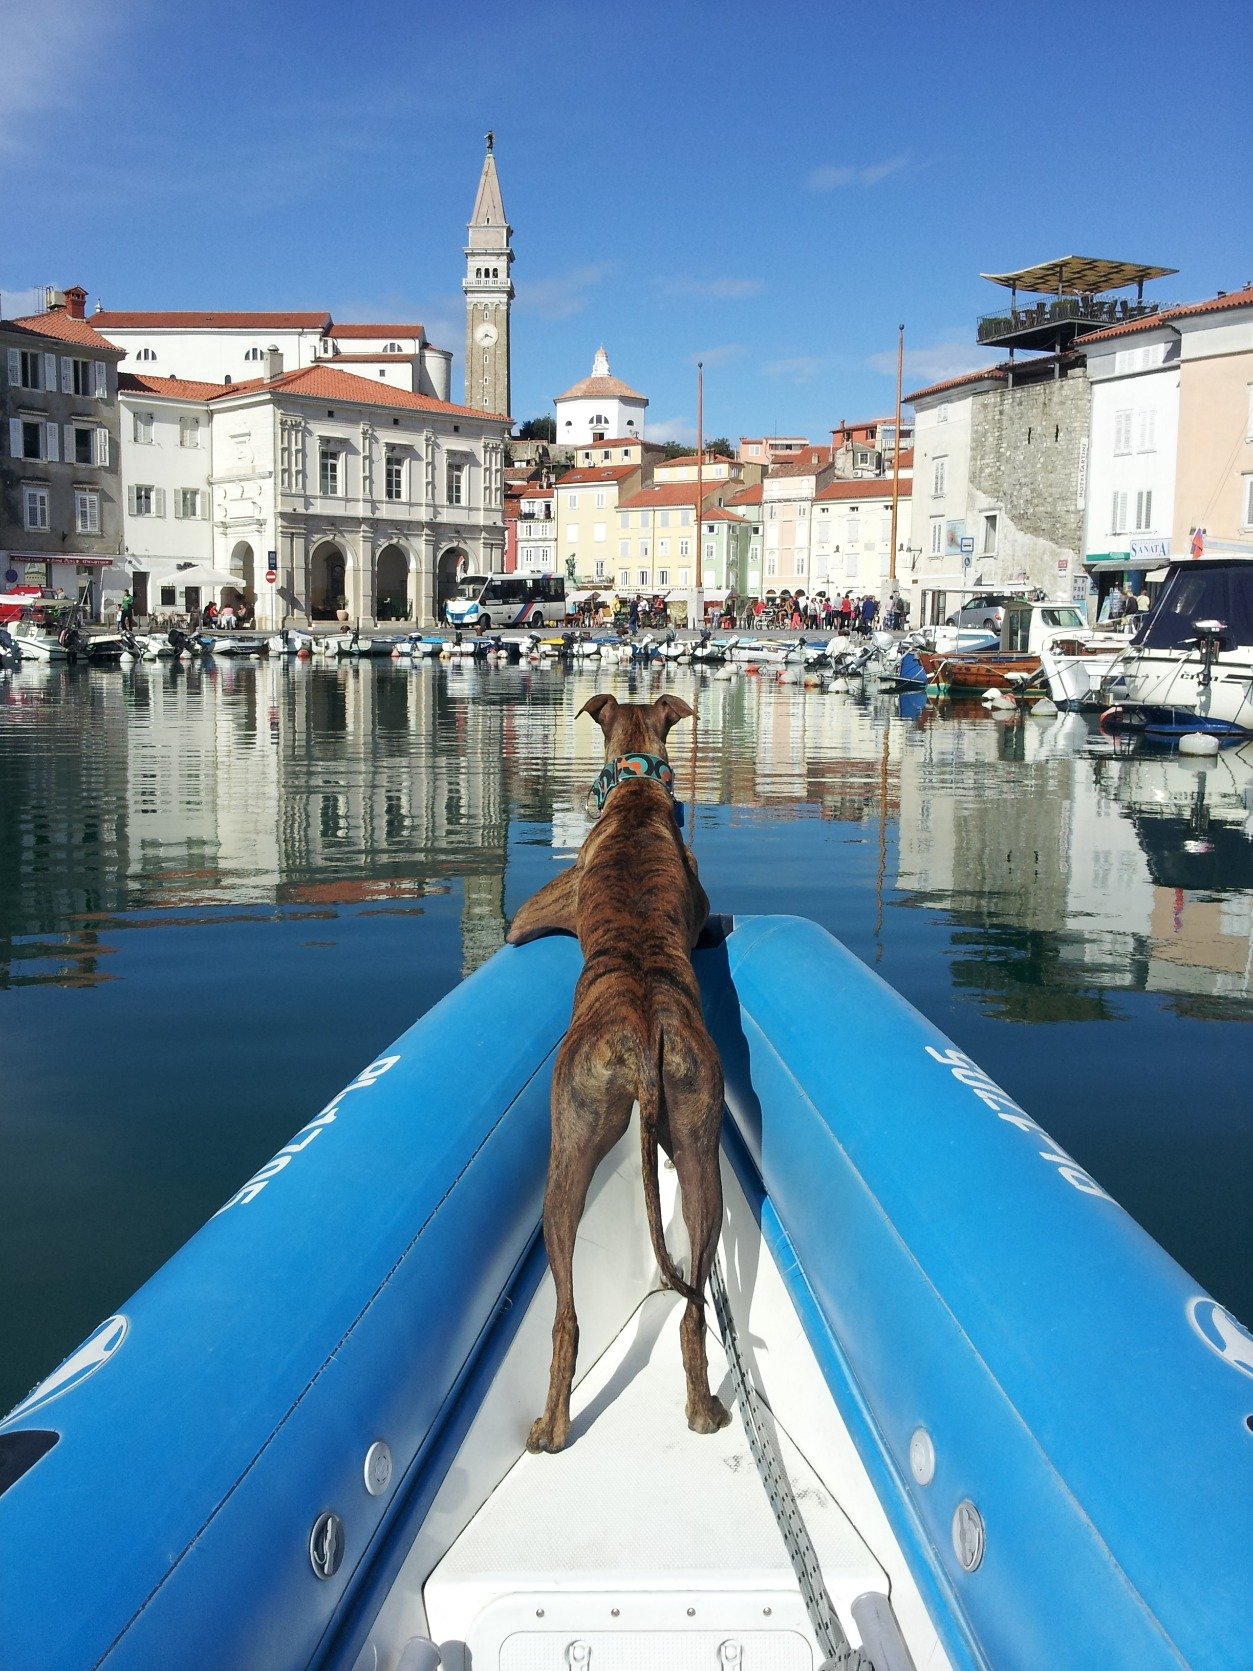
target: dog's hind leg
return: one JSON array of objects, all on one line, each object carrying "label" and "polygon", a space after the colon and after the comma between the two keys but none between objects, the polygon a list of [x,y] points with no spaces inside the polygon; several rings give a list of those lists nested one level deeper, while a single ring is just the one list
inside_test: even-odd
[{"label": "dog's hind leg", "polygon": [[577,1356],[579,1333],[574,1297],[573,1260],[576,1237],[591,1181],[599,1163],[628,1128],[633,1100],[630,1094],[602,1102],[589,1129],[588,1108],[594,1105],[584,1090],[575,1090],[575,1075],[563,1072],[560,1056],[554,1076],[551,1155],[543,1208],[543,1234],[556,1293],[550,1385],[544,1412],[532,1425],[527,1442],[529,1452],[559,1452],[568,1442],[570,1423],[570,1397]]},{"label": "dog's hind leg", "polygon": [[723,1207],[719,1154],[722,1099],[722,1076],[715,1052],[710,1074],[708,1065],[700,1087],[673,1089],[667,1057],[666,1089],[675,1168],[680,1189],[682,1210],[691,1248],[690,1283],[702,1300],[687,1302],[680,1325],[680,1339],[687,1389],[686,1415],[690,1429],[701,1434],[714,1433],[731,1421],[728,1410],[710,1390],[705,1331],[705,1292],[716,1253],[722,1223]]}]

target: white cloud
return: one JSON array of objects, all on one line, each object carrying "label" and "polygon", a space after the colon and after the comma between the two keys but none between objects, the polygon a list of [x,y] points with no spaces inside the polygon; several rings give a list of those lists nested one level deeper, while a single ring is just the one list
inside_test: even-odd
[{"label": "white cloud", "polygon": [[668,296],[677,297],[689,296],[703,299],[730,300],[744,300],[760,295],[765,289],[765,282],[759,279],[726,277],[709,280],[677,277],[658,281],[661,291]]},{"label": "white cloud", "polygon": [[0,316],[10,319],[21,318],[43,310],[44,286],[19,288],[0,285]]},{"label": "white cloud", "polygon": [[694,447],[696,443],[696,427],[693,419],[682,417],[674,417],[655,421],[650,417],[647,426],[647,440],[659,443],[671,441]]},{"label": "white cloud", "polygon": [[[943,381],[994,363],[995,359],[955,334],[936,343],[918,348],[906,348],[903,357],[903,375],[906,388]],[[897,356],[895,350],[886,350],[868,358],[867,365],[876,372],[895,379]]]},{"label": "white cloud", "polygon": [[614,269],[614,262],[586,264],[554,278],[519,284],[516,302],[520,310],[529,310],[545,318],[556,320],[567,318],[585,310],[589,301],[588,292],[603,281]]},{"label": "white cloud", "polygon": [[731,363],[743,357],[747,351],[744,345],[737,343],[730,343],[698,351],[690,356],[691,364],[702,363],[705,368],[714,368]]},{"label": "white cloud", "polygon": [[97,80],[100,63],[115,64],[120,36],[142,22],[144,7],[132,0],[95,0],[88,6],[77,0],[41,0],[35,5],[5,5],[3,16],[3,51],[0,55],[0,155],[34,154],[47,137],[46,127],[39,119],[51,111],[79,107],[86,83]]},{"label": "white cloud", "polygon": [[908,166],[908,156],[898,156],[869,164],[855,165],[821,165],[811,170],[804,183],[809,191],[828,192],[854,185],[866,188],[874,186]]},{"label": "white cloud", "polygon": [[812,381],[823,367],[823,360],[816,356],[797,356],[777,360],[766,363],[762,369],[764,375],[774,380],[795,383],[802,383]]}]

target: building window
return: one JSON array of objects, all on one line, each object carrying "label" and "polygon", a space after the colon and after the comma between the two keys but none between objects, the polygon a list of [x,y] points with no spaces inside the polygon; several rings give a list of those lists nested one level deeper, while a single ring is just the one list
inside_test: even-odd
[{"label": "building window", "polygon": [[98,534],[100,530],[100,497],[97,491],[82,489],[76,489],[74,493],[75,519],[76,532],[80,534]]},{"label": "building window", "polygon": [[144,484],[136,484],[128,488],[128,510],[133,517],[163,517],[165,513],[165,496],[164,489]]},{"label": "building window", "polygon": [[946,491],[946,458],[942,457],[933,460],[933,478],[932,495],[936,497],[943,496]]},{"label": "building window", "polygon": [[1253,474],[1243,477],[1243,524],[1245,528],[1253,527]]},{"label": "building window", "polygon": [[625,589],[629,587],[630,581],[630,573],[628,569],[619,569],[618,582],[620,589]]},{"label": "building window", "polygon": [[749,547],[749,562],[755,564],[760,560],[760,545],[756,542],[752,542]]},{"label": "building window", "polygon": [[390,449],[386,453],[385,470],[385,496],[387,500],[398,501],[404,498],[404,458],[398,453]]},{"label": "building window", "polygon": [[175,498],[175,519],[196,520],[201,518],[201,490],[184,488],[177,490]]},{"label": "building window", "polygon": [[1136,493],[1135,531],[1140,532],[1151,530],[1152,525],[1152,490],[1145,490]]},{"label": "building window", "polygon": [[649,570],[645,568],[638,569],[639,583],[642,586],[646,586],[649,581]]},{"label": "building window", "polygon": [[14,456],[26,459],[40,459],[45,456],[44,437],[44,426],[42,422],[22,419],[17,421],[17,438],[20,446],[14,450]]},{"label": "building window", "polygon": [[153,415],[149,413],[134,412],[133,417],[133,439],[135,443],[148,445],[153,443]]},{"label": "building window", "polygon": [[650,541],[646,538],[641,538],[639,542],[639,554],[642,559],[650,556]]},{"label": "building window", "polygon": [[24,350],[20,352],[18,381],[21,387],[38,390],[44,387],[44,357],[42,353]]},{"label": "building window", "polygon": [[595,509],[604,509],[606,501],[604,491],[598,491],[595,496]]},{"label": "building window", "polygon": [[578,496],[571,492],[567,497],[567,506],[569,510],[576,510],[578,506]]},{"label": "building window", "polygon": [[681,568],[678,573],[678,583],[681,588],[685,589],[689,587],[690,583],[690,571],[685,568]]},{"label": "building window", "polygon": [[465,484],[466,466],[460,463],[448,462],[446,473],[447,502],[449,505],[460,506],[466,503]]},{"label": "building window", "polygon": [[336,447],[322,442],[319,448],[319,493],[324,496],[340,496],[342,491],[340,450]]},{"label": "building window", "polygon": [[659,569],[657,575],[657,582],[659,586],[668,587],[669,583],[669,573],[668,569]]},{"label": "building window", "polygon": [[398,342],[393,341],[386,344],[383,351],[390,354],[403,352],[402,345]]},{"label": "building window", "polygon": [[846,537],[849,543],[860,543],[860,522],[858,517],[854,516],[848,519]]},{"label": "building window", "polygon": [[43,531],[49,528],[49,490],[45,487],[23,487],[23,514],[24,526],[27,531]]},{"label": "building window", "polygon": [[768,577],[775,577],[777,574],[777,557],[773,554],[768,554],[766,561],[766,573]]},{"label": "building window", "polygon": [[155,362],[157,357],[155,351],[150,347],[144,347],[137,351],[136,358],[138,362]]},{"label": "building window", "polygon": [[1112,496],[1111,532],[1116,534],[1126,532],[1127,522],[1128,494],[1124,491],[1115,491]]},{"label": "building window", "polygon": [[795,558],[795,573],[799,576],[805,575],[805,558],[803,554],[797,554]]},{"label": "building window", "polygon": [[1142,453],[1155,451],[1156,410],[1151,407],[1139,410],[1138,419],[1137,451]]},{"label": "building window", "polygon": [[[706,561],[713,561],[715,554],[715,546],[713,542],[706,542],[704,549],[704,557]],[[797,572],[802,572],[803,559],[798,558],[798,567]]]},{"label": "building window", "polygon": [[605,574],[604,559],[598,558],[595,563],[595,578],[598,580],[604,580]]},{"label": "building window", "polygon": [[82,465],[93,465],[96,461],[96,431],[94,427],[74,426],[72,433],[73,449],[73,462]]},{"label": "building window", "polygon": [[680,539],[678,543],[678,554],[680,558],[688,558],[690,555],[690,539]]},{"label": "building window", "polygon": [[176,587],[172,585],[162,585],[159,590],[160,608],[171,608],[176,607]]},{"label": "building window", "polygon": [[668,528],[670,520],[670,513],[668,509],[661,509],[658,513],[658,525],[663,528]]},{"label": "building window", "polygon": [[64,375],[66,362],[63,362],[63,392],[70,392],[79,396],[91,396],[94,391],[94,367],[92,362],[79,359],[72,359],[68,361],[69,376],[67,380]]},{"label": "building window", "polygon": [[580,537],[580,525],[576,523],[568,523],[566,531],[566,536],[569,542],[573,544],[578,544]]},{"label": "building window", "polygon": [[262,351],[259,347],[253,346],[248,349],[244,356],[245,362],[259,362],[262,358]]},{"label": "building window", "polygon": [[1113,448],[1115,455],[1127,454],[1131,453],[1132,437],[1132,422],[1133,414],[1131,408],[1115,411],[1114,418],[1114,439]]},{"label": "building window", "polygon": [[931,521],[931,533],[930,552],[933,557],[941,557],[943,550],[943,520],[936,518]]},{"label": "building window", "polygon": [[983,539],[982,554],[986,556],[994,556],[997,551],[998,527],[998,515],[994,513],[988,513],[983,516]]},{"label": "building window", "polygon": [[180,420],[180,446],[184,448],[200,448],[200,427],[199,418],[194,416],[183,416]]},{"label": "building window", "polygon": [[626,538],[619,541],[619,557],[629,557],[630,543]]},{"label": "building window", "polygon": [[659,540],[658,551],[659,558],[667,558],[670,554],[670,540],[668,538]]}]

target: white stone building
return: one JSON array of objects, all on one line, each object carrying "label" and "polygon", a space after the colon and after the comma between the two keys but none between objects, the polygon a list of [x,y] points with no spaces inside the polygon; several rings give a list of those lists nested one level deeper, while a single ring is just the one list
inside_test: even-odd
[{"label": "white stone building", "polygon": [[[944,596],[975,584],[992,585],[1000,580],[995,525],[968,529],[971,443],[974,401],[981,392],[1002,382],[1004,374],[994,367],[935,384],[909,397],[915,411],[913,478],[911,486],[911,546],[918,552],[909,587],[910,620],[917,625],[941,618],[957,600],[944,605]],[[975,551],[965,558],[960,544],[968,535],[975,540]],[[922,591],[927,590],[931,606],[924,615],[920,607]]]},{"label": "white stone building", "polygon": [[555,398],[557,445],[578,448],[616,438],[621,442],[642,440],[645,432],[645,416],[648,400],[611,374],[606,349],[601,345],[595,356],[591,375]]},{"label": "white stone building", "polygon": [[762,584],[765,596],[786,591],[807,593],[814,589],[811,559],[811,513],[816,495],[834,476],[828,448],[812,447],[799,457],[773,466],[762,484],[763,567]]},{"label": "white stone building", "polygon": [[[817,492],[811,513],[812,589],[838,597],[844,592],[885,594],[891,591],[892,511],[893,485],[891,478],[865,478],[856,480],[836,479]],[[912,577],[911,528],[911,481],[908,472],[901,471],[896,526],[897,555],[895,583],[902,595],[908,596]]]},{"label": "white stone building", "polygon": [[421,323],[339,323],[326,312],[98,311],[87,321],[108,340],[127,351],[127,369],[134,374],[215,383],[240,383],[262,375],[267,350],[276,349],[288,371],[324,364],[361,377],[447,402],[450,395],[452,355],[429,344]]},{"label": "white stone building", "polygon": [[[277,354],[268,355],[264,377],[244,385],[195,385],[153,377],[128,377],[123,424],[128,507],[125,538],[138,602],[184,610],[190,603],[177,581],[179,562],[200,561],[234,577],[234,590],[252,604],[262,628],[285,620],[332,620],[341,608],[353,619],[435,623],[459,573],[499,571],[503,565],[503,448],[509,420],[441,402],[323,364],[284,373]],[[191,445],[193,419],[200,445]]]},{"label": "white stone building", "polygon": [[1178,334],[1166,324],[1135,332],[1131,341],[1121,336],[1085,340],[1091,405],[1083,547],[1083,563],[1098,581],[1104,568],[1121,574],[1127,568],[1139,574],[1160,566],[1170,557],[1180,408],[1180,362]]}]

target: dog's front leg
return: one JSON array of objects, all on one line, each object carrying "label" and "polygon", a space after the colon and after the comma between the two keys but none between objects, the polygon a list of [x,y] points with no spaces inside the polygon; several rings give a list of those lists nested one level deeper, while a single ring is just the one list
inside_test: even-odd
[{"label": "dog's front leg", "polygon": [[562,932],[577,936],[577,899],[579,866],[578,862],[537,891],[515,914],[506,938],[510,945],[520,945],[548,933]]}]

